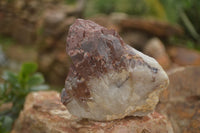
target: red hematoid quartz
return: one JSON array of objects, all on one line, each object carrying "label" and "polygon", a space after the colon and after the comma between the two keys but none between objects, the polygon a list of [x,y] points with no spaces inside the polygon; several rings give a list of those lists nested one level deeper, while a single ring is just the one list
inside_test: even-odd
[{"label": "red hematoid quartz", "polygon": [[[144,101],[141,100],[140,104],[145,106],[145,100],[148,99],[149,94],[155,90],[166,87],[168,83],[168,78],[165,73],[156,61],[153,59],[144,55],[123,42],[122,38],[113,30],[109,30],[89,20],[77,19],[74,24],[70,27],[67,39],[67,53],[70,57],[72,62],[71,67],[65,82],[65,89],[62,90],[61,99],[62,103],[67,106],[67,107],[71,113],[82,118],[88,118],[96,120],[111,120],[125,117],[127,115],[132,115],[136,112],[136,115],[143,115],[142,113],[146,114],[144,110],[141,114],[140,112],[141,108],[137,108],[138,104],[131,105],[129,102],[135,102],[141,98],[139,97],[144,97]],[[115,106],[121,106],[121,111],[116,111],[106,107],[106,100],[111,103],[117,95],[109,96],[105,95],[110,91],[114,94],[116,93],[124,95],[121,101],[113,103],[111,108],[115,108]],[[141,77],[141,73],[147,73],[148,75],[144,78],[144,82],[155,84],[148,87],[151,89],[146,89],[147,87],[143,88],[147,90],[143,94],[139,91],[143,91],[136,82],[142,82],[137,78]],[[104,91],[106,94],[100,94],[98,90]],[[152,108],[146,111],[148,113],[152,111]],[[104,101],[98,100],[100,96]],[[155,77],[163,77],[161,80]],[[140,96],[137,98],[130,98],[136,96]],[[152,104],[153,107],[157,102],[157,101]],[[126,90],[129,94],[125,94]],[[141,71],[142,67],[145,69]],[[126,102],[123,106],[123,102]],[[121,98],[118,96],[120,101]]]}]

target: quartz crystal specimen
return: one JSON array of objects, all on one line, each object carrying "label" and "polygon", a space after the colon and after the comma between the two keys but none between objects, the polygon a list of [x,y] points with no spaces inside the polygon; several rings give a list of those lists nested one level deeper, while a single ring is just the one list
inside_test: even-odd
[{"label": "quartz crystal specimen", "polygon": [[159,100],[159,93],[168,86],[169,82],[167,75],[160,65],[152,58],[145,55],[124,43],[121,37],[113,30],[109,30],[89,20],[77,19],[74,24],[70,27],[67,39],[67,53],[70,57],[72,62],[71,67],[65,82],[65,89],[62,90],[61,99],[62,103],[66,106],[70,113],[81,118],[86,118],[99,121],[106,121],[123,118],[126,116],[143,116],[153,111]]}]

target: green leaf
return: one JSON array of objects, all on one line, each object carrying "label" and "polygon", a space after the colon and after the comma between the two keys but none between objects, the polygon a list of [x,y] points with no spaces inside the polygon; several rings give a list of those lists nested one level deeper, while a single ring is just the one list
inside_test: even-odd
[{"label": "green leaf", "polygon": [[38,85],[40,86],[35,86],[29,89],[32,91],[37,91],[44,90],[48,90],[49,88],[49,86],[47,85]]},{"label": "green leaf", "polygon": [[4,84],[0,84],[0,97],[4,94],[5,90]]},{"label": "green leaf", "polygon": [[5,132],[7,132],[11,130],[12,129],[13,119],[11,117],[7,116],[3,116],[1,119],[1,123],[0,128],[1,129]]},{"label": "green leaf", "polygon": [[27,84],[30,86],[38,85],[44,83],[44,77],[41,75],[43,74],[37,73],[35,74],[28,79]]},{"label": "green leaf", "polygon": [[33,63],[29,62],[31,63],[24,63],[22,66],[20,74],[21,76],[25,77],[35,72],[36,72],[37,68],[37,64]]},{"label": "green leaf", "polygon": [[37,65],[34,63],[30,63],[32,62],[28,63],[24,63],[21,68],[21,70],[19,74],[19,81],[21,89],[28,89],[27,86],[27,81],[30,75],[34,73],[34,71],[35,73],[37,69]]},{"label": "green leaf", "polygon": [[4,84],[0,84],[0,106],[4,103],[7,98],[6,94],[5,96],[5,91],[6,89]]},{"label": "green leaf", "polygon": [[1,77],[4,79],[4,83],[2,84],[0,84],[0,105],[7,102],[12,102],[13,105],[10,112],[9,111],[9,116],[5,116],[0,114],[0,132],[4,133],[8,133],[11,130],[13,121],[18,117],[20,111],[23,107],[26,95],[32,91],[45,90],[49,89],[47,85],[39,85],[43,83],[44,83],[44,79],[41,73],[35,73],[37,69],[37,65],[33,63],[26,63],[22,65],[22,67],[20,73],[16,74],[8,71],[4,72],[3,76]]},{"label": "green leaf", "polygon": [[4,103],[6,98],[7,98],[5,94],[6,88],[6,84],[0,84],[0,106]]},{"label": "green leaf", "polygon": [[6,81],[7,81],[12,84],[17,84],[18,82],[18,78],[16,74],[12,72],[8,71],[5,71],[3,74],[2,78]]}]

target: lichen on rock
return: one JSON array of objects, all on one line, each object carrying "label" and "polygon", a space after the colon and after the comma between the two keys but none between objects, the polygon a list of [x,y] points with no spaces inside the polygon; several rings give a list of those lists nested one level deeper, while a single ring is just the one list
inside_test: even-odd
[{"label": "lichen on rock", "polygon": [[77,19],[75,23],[70,27],[67,39],[67,53],[71,58],[72,62],[71,67],[65,82],[65,87],[61,94],[61,101],[66,106],[70,113],[78,117],[101,121],[113,120],[123,118],[126,116],[143,116],[148,114],[153,111],[159,99],[159,93],[167,87],[169,83],[168,76],[159,64],[152,58],[147,56],[124,43],[121,37],[113,30],[109,30],[89,20]]}]

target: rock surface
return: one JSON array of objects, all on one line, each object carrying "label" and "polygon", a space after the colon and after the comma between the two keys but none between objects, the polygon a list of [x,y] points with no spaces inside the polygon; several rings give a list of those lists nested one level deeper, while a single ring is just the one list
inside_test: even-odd
[{"label": "rock surface", "polygon": [[121,33],[121,35],[124,41],[131,46],[138,50],[142,51],[144,48],[146,44],[150,38],[148,35],[148,34],[145,33],[140,31],[128,31]]},{"label": "rock surface", "polygon": [[108,122],[97,122],[85,120],[80,120],[77,118],[70,115],[68,111],[64,105],[60,102],[60,98],[58,93],[54,91],[50,91],[44,92],[36,92],[32,93],[27,96],[25,104],[24,109],[20,114],[19,118],[15,123],[13,131],[10,133],[156,133],[160,132],[165,133],[173,133],[171,125],[165,117],[157,113],[156,112],[143,117],[128,117],[124,119]]},{"label": "rock surface", "polygon": [[175,133],[200,133],[200,67],[181,67],[175,69],[167,74],[169,75],[170,83],[169,87],[162,93],[160,101],[156,109],[156,111],[157,111],[162,114],[167,115],[172,124]]},{"label": "rock surface", "polygon": [[91,21],[87,20],[77,19],[75,23],[70,27],[67,42],[67,54],[71,57],[72,63],[70,70],[65,82],[65,90],[64,88],[61,95],[63,104],[66,105],[70,113],[81,118],[87,118],[100,121],[111,120],[123,118],[126,116],[143,116],[153,111],[159,99],[159,93],[167,87],[169,82],[167,75],[159,64],[154,59],[143,54],[123,42],[122,38],[113,30],[107,29]]},{"label": "rock surface", "polygon": [[124,29],[129,29],[143,31],[147,33],[151,34],[158,37],[169,37],[175,35],[183,35],[184,31],[183,30],[180,26],[176,25],[170,25],[169,23],[152,19],[151,20],[139,18],[127,17],[129,18],[124,19],[121,21],[120,22],[120,27]]},{"label": "rock surface", "polygon": [[196,66],[200,66],[200,52],[195,50],[188,49],[183,47],[170,47],[169,49],[168,47],[168,51],[170,58],[171,56],[172,61],[177,64],[183,66],[191,65]]},{"label": "rock surface", "polygon": [[170,62],[171,64],[168,54],[167,55],[166,51],[164,44],[161,41],[161,40],[157,38],[153,38],[149,40],[144,48],[144,53],[156,59],[161,66],[165,69],[169,68],[170,66]]}]

